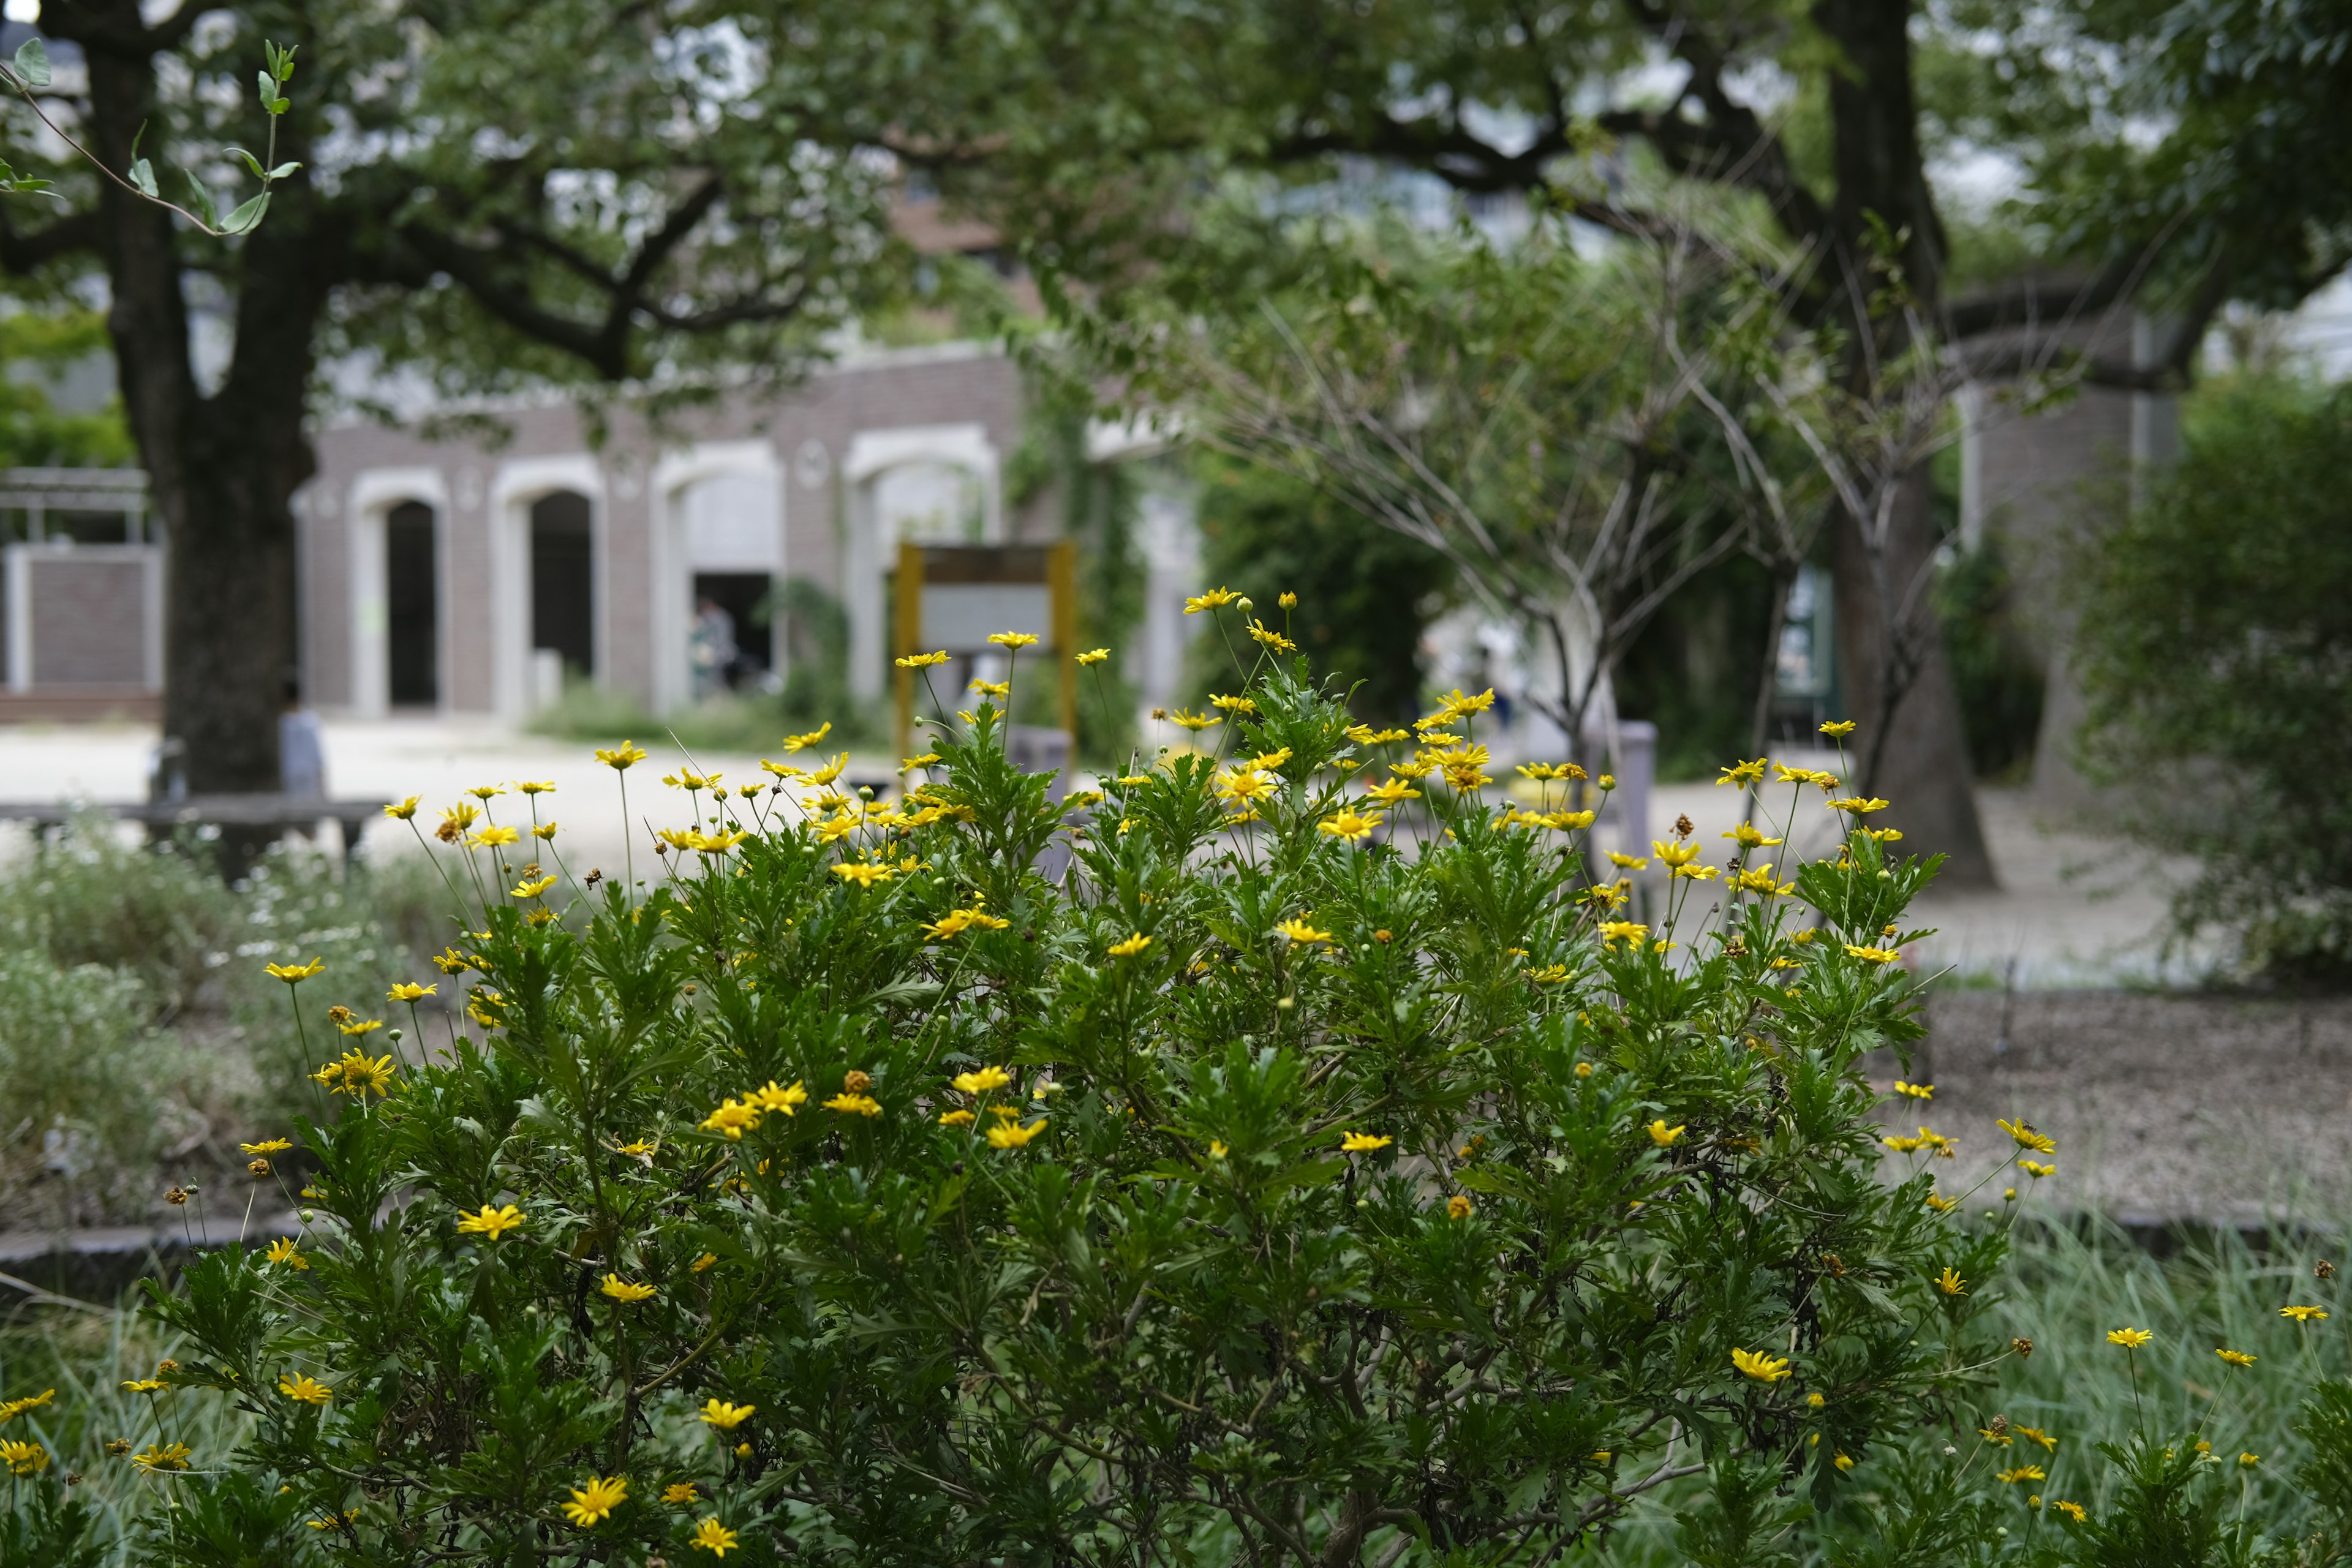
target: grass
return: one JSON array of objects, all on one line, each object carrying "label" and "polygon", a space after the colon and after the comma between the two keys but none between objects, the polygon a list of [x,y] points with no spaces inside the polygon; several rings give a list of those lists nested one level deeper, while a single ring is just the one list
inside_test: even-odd
[{"label": "grass", "polygon": [[605,742],[671,734],[689,749],[772,754],[782,734],[813,729],[826,718],[834,726],[829,741],[844,746],[879,746],[887,742],[890,721],[883,708],[868,710],[844,699],[814,710],[789,700],[790,694],[731,693],[709,698],[664,717],[656,717],[633,697],[584,682],[568,683],[561,700],[534,715],[529,726],[534,732],[568,740]]},{"label": "grass", "polygon": [[[2288,1429],[2306,1394],[2319,1380],[2352,1374],[2347,1316],[2336,1307],[2341,1279],[2317,1279],[2319,1229],[2289,1233],[2307,1239],[2275,1250],[2252,1247],[2234,1231],[2221,1230],[2168,1258],[2157,1258],[2105,1219],[2079,1225],[2022,1224],[2009,1268],[1983,1287],[1993,1302],[1982,1323],[1995,1339],[2031,1339],[2032,1354],[2002,1356],[1983,1402],[1956,1409],[1940,1442],[1956,1450],[1949,1461],[1989,1473],[2021,1463],[2040,1463],[2047,1479],[2004,1487],[2007,1528],[2019,1536],[2045,1529],[2026,1499],[2074,1500],[2099,1515],[2119,1501],[2123,1478],[2100,1449],[2144,1436],[2160,1446],[2187,1436],[2204,1438],[2223,1459],[2224,1517],[2253,1520],[2274,1540],[2294,1537],[2312,1526],[2315,1510],[2293,1479],[2309,1447]],[[1687,1560],[1675,1545],[1676,1510],[1690,1507],[1700,1492],[1688,1489],[1647,1500],[1595,1555],[1614,1568],[1677,1568]],[[2004,1447],[1979,1436],[1998,1416],[2050,1433],[2059,1446],[2051,1453],[2017,1436]],[[2284,1304],[2325,1305],[2331,1317],[2304,1328],[2279,1316]],[[2131,1326],[2153,1334],[2147,1346],[2129,1352],[2108,1342],[2109,1331]],[[2221,1347],[2255,1355],[2253,1366],[2235,1369],[2214,1354]],[[1857,1475],[1869,1497],[1874,1469],[1867,1457]],[[2260,1456],[2252,1467],[2235,1462],[2242,1452]],[[1923,1434],[1931,1450],[1940,1435]]]}]

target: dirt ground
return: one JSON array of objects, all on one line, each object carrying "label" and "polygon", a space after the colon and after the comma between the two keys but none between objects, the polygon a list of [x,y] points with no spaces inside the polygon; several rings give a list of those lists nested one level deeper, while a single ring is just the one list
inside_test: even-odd
[{"label": "dirt ground", "polygon": [[[2026,1200],[2062,1213],[2097,1207],[2122,1217],[2250,1222],[2287,1218],[2330,1224],[2352,1205],[2352,998],[2275,1000],[2105,991],[2022,992],[1948,991],[1929,1004],[1930,1035],[1914,1066],[1937,1092],[1926,1106],[1895,1099],[1881,1110],[1887,1127],[1909,1134],[1922,1122],[1959,1143],[1938,1189],[1956,1198],[1990,1177],[1970,1206],[1999,1205],[2003,1187],[2013,1183]],[[2056,1175],[2036,1184],[2013,1164],[2021,1152],[1995,1122],[2021,1119],[2057,1141]]]}]

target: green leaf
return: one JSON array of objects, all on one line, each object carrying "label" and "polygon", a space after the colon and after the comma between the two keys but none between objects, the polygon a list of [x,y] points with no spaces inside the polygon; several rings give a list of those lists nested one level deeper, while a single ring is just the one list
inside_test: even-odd
[{"label": "green leaf", "polygon": [[190,189],[192,205],[197,216],[210,228],[217,230],[222,226],[215,200],[207,186],[193,174],[182,171]]},{"label": "green leaf", "polygon": [[50,85],[52,79],[51,67],[42,40],[37,37],[26,40],[15,54],[14,62],[16,73],[28,85],[37,88]]},{"label": "green leaf", "polygon": [[266,177],[271,180],[282,179],[299,170],[304,165],[299,161],[292,161],[281,164],[269,171]]},{"label": "green leaf", "polygon": [[270,201],[270,194],[267,190],[238,205],[219,226],[225,233],[235,235],[248,233],[259,225]]},{"label": "green leaf", "polygon": [[278,96],[277,90],[278,81],[269,70],[264,70],[258,73],[258,90],[261,106],[274,113],[278,111]]},{"label": "green leaf", "polygon": [[131,163],[128,175],[130,182],[143,195],[152,199],[160,199],[160,191],[150,160],[140,157]]}]

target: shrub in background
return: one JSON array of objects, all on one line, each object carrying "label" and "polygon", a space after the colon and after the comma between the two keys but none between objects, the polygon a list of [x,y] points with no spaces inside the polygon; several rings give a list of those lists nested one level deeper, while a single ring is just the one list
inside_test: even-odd
[{"label": "shrub in background", "polygon": [[2352,678],[2352,500],[2342,478],[2352,458],[2352,390],[2324,391],[2276,379],[2248,379],[2208,392],[2189,411],[2179,464],[2156,480],[2151,496],[2091,547],[2080,574],[2079,667],[2090,706],[2082,742],[2088,763],[2128,802],[2124,825],[2161,853],[2191,855],[2200,868],[2174,902],[2175,926],[2183,938],[2217,931],[2232,940],[2242,973],[2340,984],[2352,979],[2352,734],[2345,700]]}]

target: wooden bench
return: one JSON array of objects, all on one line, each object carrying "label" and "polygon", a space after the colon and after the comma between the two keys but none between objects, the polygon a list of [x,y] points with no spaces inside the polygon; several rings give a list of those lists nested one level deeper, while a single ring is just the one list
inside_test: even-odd
[{"label": "wooden bench", "polygon": [[244,831],[224,834],[223,873],[233,880],[248,868],[230,861],[251,857],[252,848],[239,854],[237,839],[254,847],[293,830],[308,830],[331,818],[341,826],[346,869],[354,862],[365,825],[382,818],[387,801],[341,799],[270,793],[191,795],[177,801],[122,803],[89,802],[46,804],[0,803],[0,821],[24,822],[40,830],[66,826],[78,817],[93,815],[145,825],[150,839],[167,837],[178,827],[208,826]]}]

